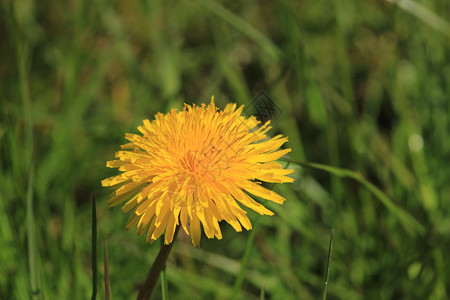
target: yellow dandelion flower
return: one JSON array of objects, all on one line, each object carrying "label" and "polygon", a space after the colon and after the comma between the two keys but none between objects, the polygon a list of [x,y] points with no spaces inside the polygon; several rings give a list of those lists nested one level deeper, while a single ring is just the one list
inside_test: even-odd
[{"label": "yellow dandelion flower", "polygon": [[293,178],[286,176],[294,170],[284,169],[276,160],[290,151],[290,149],[278,150],[288,139],[280,135],[267,139],[266,132],[270,129],[269,122],[258,128],[259,121],[253,116],[247,118],[241,115],[243,106],[236,109],[236,104],[228,104],[222,112],[216,107],[213,98],[208,106],[185,105],[183,111],[172,110],[166,114],[157,113],[154,121],[144,120],[143,125],[138,127],[141,134],[126,134],[127,144],[121,146],[122,150],[116,153],[117,160],[107,161],[107,167],[118,169],[124,173],[102,180],[102,185],[112,187],[116,190],[109,196],[109,206],[115,206],[127,200],[122,209],[125,213],[134,210],[126,226],[127,230],[137,225],[137,232],[140,236],[147,230],[146,241],[150,243],[159,238],[165,231],[165,245],[172,242],[176,227],[180,225],[191,238],[195,247],[199,245],[201,234],[201,224],[205,233],[208,238],[222,238],[219,222],[223,220],[227,222],[237,231],[241,231],[243,227],[249,231],[253,226],[239,203],[263,215],[273,215],[273,212],[254,200],[249,194],[281,204],[286,200],[276,193],[262,186],[261,181],[278,183],[293,182]]}]

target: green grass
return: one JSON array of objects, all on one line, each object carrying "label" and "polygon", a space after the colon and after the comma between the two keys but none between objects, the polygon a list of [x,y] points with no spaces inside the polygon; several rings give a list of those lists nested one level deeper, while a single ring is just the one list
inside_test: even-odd
[{"label": "green grass", "polygon": [[396,1],[216,1],[77,1],[3,1],[0,5],[0,255],[0,299],[87,299],[93,296],[93,275],[98,269],[97,299],[105,299],[103,249],[95,248],[97,265],[92,267],[92,194],[97,196],[97,243],[108,241],[110,299],[135,299],[160,246],[147,244],[133,232],[123,230],[127,219],[118,208],[108,209],[106,202],[109,191],[100,187],[101,180],[116,173],[104,165],[124,141],[125,132],[134,132],[143,119],[190,102],[205,103],[214,95],[217,105],[223,108],[228,101],[249,105],[261,89],[267,92],[283,113],[273,119],[273,134],[280,132],[289,137],[291,167],[295,167],[296,182],[272,187],[287,199],[284,205],[265,203],[277,215],[263,218],[249,211],[255,230],[239,233],[222,223],[223,240],[202,239],[200,250],[192,247],[190,240],[182,231],[169,258],[164,276],[164,289],[156,288],[153,299],[200,299],[317,299],[323,295],[331,228],[335,229],[332,260],[327,289],[327,299],[444,299],[450,297],[450,198],[448,158],[450,151],[450,41],[449,36],[450,2],[446,0]]}]

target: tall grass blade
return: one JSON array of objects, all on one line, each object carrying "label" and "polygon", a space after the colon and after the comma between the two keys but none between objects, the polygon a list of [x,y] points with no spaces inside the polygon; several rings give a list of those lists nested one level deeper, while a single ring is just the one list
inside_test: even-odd
[{"label": "tall grass blade", "polygon": [[162,298],[163,300],[167,300],[169,299],[168,292],[168,286],[166,274],[166,267],[164,267],[161,273],[161,282]]},{"label": "tall grass blade", "polygon": [[361,184],[370,192],[377,198],[381,201],[384,206],[394,215],[395,215],[402,225],[407,232],[411,234],[416,234],[423,235],[425,232],[425,227],[411,215],[406,211],[397,205],[377,187],[365,179],[362,175],[351,170],[333,167],[326,165],[319,164],[315,163],[301,162],[292,162],[303,166],[325,171],[330,173],[341,178],[350,178],[355,180]]},{"label": "tall grass blade", "polygon": [[[250,232],[247,241],[243,256],[242,258],[240,267],[238,275],[236,278],[233,289],[233,293],[231,299],[236,299],[240,289],[241,289],[243,283],[245,272],[245,270],[247,266],[250,253],[255,235],[256,231],[254,227]],[[256,226],[256,221],[254,226],[255,228]]]},{"label": "tall grass blade", "polygon": [[17,52],[20,89],[23,107],[23,116],[25,123],[25,149],[29,149],[26,153],[26,161],[28,169],[28,178],[26,200],[27,239],[28,247],[28,256],[30,277],[31,289],[31,299],[40,299],[40,293],[41,293],[39,276],[38,261],[38,255],[36,243],[36,236],[34,214],[33,196],[34,174],[34,149],[33,124],[31,110],[30,90],[27,72],[27,66],[29,54],[29,49],[28,44],[22,42],[18,36],[16,39],[16,48]]},{"label": "tall grass blade", "polygon": [[326,300],[327,292],[329,277],[331,263],[332,253],[334,238],[334,229],[332,229],[331,234],[330,242],[329,247],[327,265],[325,280],[325,283],[323,296],[323,300]]},{"label": "tall grass blade", "polygon": [[260,300],[265,300],[265,279],[262,283],[261,289]]},{"label": "tall grass blade", "polygon": [[92,279],[92,295],[91,300],[95,300],[97,295],[97,227],[96,206],[96,202],[95,195],[93,196],[92,207],[92,238],[91,242],[92,246]]},{"label": "tall grass blade", "polygon": [[40,285],[39,278],[38,259],[38,255],[36,243],[36,237],[34,216],[33,201],[33,192],[34,170],[34,159],[32,159],[28,176],[28,182],[26,198],[27,237],[28,247],[28,257],[30,274],[31,292],[31,299],[40,299]]},{"label": "tall grass blade", "polygon": [[105,279],[105,298],[106,300],[110,300],[110,286],[109,267],[109,261],[108,246],[108,242],[109,241],[105,240],[104,249],[104,255],[105,263],[104,267]]},{"label": "tall grass blade", "polygon": [[420,20],[434,29],[445,35],[450,38],[450,25],[447,21],[436,14],[421,4],[415,1],[407,0],[386,0],[395,4],[400,8],[414,16]]},{"label": "tall grass blade", "polygon": [[215,1],[211,1],[199,0],[200,3],[206,8],[215,14],[220,18],[232,26],[236,29],[240,31],[251,39],[257,44],[268,54],[278,61],[284,56],[284,53],[269,39],[257,29],[250,24],[245,21],[240,17],[219,3]]}]

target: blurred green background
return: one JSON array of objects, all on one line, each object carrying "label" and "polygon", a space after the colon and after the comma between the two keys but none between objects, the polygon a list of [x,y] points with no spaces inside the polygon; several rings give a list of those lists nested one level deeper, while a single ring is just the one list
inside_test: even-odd
[{"label": "blurred green background", "polygon": [[[100,180],[117,173],[104,165],[124,141],[125,132],[134,132],[144,118],[152,118],[155,113],[183,107],[183,103],[208,103],[213,94],[220,108],[230,101],[248,105],[260,91],[265,91],[282,111],[274,120],[272,134],[279,132],[289,136],[290,160],[321,163],[357,172],[380,189],[389,198],[384,205],[378,196],[356,181],[293,163],[296,180],[293,184],[275,185],[274,189],[288,199],[284,206],[266,203],[277,215],[261,218],[249,211],[254,224],[254,235],[238,299],[257,299],[264,284],[266,299],[321,299],[331,228],[336,231],[327,299],[445,299],[450,297],[450,135],[450,30],[445,20],[450,20],[449,0],[402,1],[402,6],[383,0],[310,1],[109,1],[103,0],[43,1],[21,0],[0,2],[0,299],[30,299],[32,286],[41,292],[32,299],[89,299],[92,293],[91,240],[91,195],[97,195],[98,237],[99,299],[104,299],[103,270],[103,241],[109,240],[111,299],[134,299],[160,247],[158,242],[150,246],[133,232],[123,230],[127,219],[119,207],[111,209],[105,204],[109,191],[100,187]],[[167,272],[170,299],[230,299],[250,232],[235,233],[231,226],[222,223],[223,240],[202,239],[201,249],[193,248],[189,238],[181,232],[170,258]],[[405,222],[396,211],[402,209],[411,222]],[[158,287],[153,299],[162,297]],[[414,219],[422,225],[413,227]]]}]

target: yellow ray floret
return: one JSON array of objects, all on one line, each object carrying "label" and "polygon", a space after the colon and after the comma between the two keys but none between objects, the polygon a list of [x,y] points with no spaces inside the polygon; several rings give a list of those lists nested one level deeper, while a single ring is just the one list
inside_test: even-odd
[{"label": "yellow ray floret", "polygon": [[226,221],[237,231],[241,231],[243,227],[248,230],[252,228],[251,223],[241,205],[249,208],[264,216],[274,214],[250,196],[252,195],[281,204],[286,199],[262,185],[261,181],[277,183],[293,182],[293,178],[288,176],[293,170],[283,168],[276,160],[288,153],[290,149],[279,149],[288,139],[281,134],[269,139],[266,134],[270,129],[269,122],[258,128],[259,122],[252,116],[247,118],[241,115],[243,106],[237,108],[236,104],[229,104],[221,112],[212,101],[208,106],[185,105],[182,111],[172,110],[165,115],[158,113],[153,121],[145,120],[138,130],[141,134],[126,134],[127,144],[121,146],[122,150],[117,152],[115,160],[107,162],[107,167],[117,168],[123,173],[103,180],[102,185],[116,189],[110,196],[108,204],[113,206],[126,202],[122,208],[124,212],[132,212],[125,229],[136,226],[139,236],[147,231],[146,241],[150,243],[156,240],[164,233],[164,244],[171,243],[177,226],[182,227],[191,238],[194,246],[199,246],[202,228],[208,238],[222,238],[219,222]]}]

